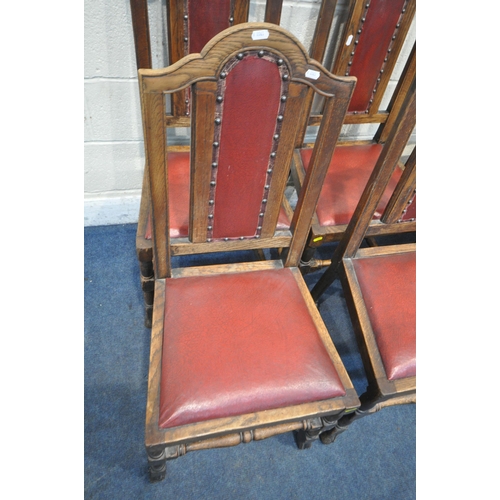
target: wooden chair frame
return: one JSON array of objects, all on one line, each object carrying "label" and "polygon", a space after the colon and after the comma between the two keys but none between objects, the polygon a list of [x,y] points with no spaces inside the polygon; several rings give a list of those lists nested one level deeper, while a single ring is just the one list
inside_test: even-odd
[{"label": "wooden chair frame", "polygon": [[[386,90],[414,16],[416,3],[414,0],[400,0],[404,2],[396,26],[386,26],[387,33],[384,40],[385,45],[385,54],[379,53],[380,70],[365,110],[349,110],[344,124],[380,124],[371,141],[340,140],[337,148],[374,144],[384,144],[389,136],[407,93],[409,85],[416,73],[416,45],[414,45],[386,111],[380,109],[382,98]],[[332,73],[346,75],[350,73],[361,43],[368,45],[364,32],[365,18],[374,1],[370,2],[358,0],[352,2],[347,24],[341,39],[340,47],[332,69]],[[323,226],[319,223],[318,217],[314,213],[311,231],[301,265],[304,272],[327,265],[331,261],[321,261],[314,258],[315,249],[325,243],[339,241],[345,232],[347,224]],[[373,220],[366,234],[367,238],[379,235],[403,232],[412,232],[416,230],[415,224],[380,224],[378,220]],[[300,190],[305,173],[301,155],[298,150],[294,156],[291,173],[296,189]],[[311,115],[308,122],[309,126],[316,124],[321,115]],[[366,78],[361,69],[356,67],[358,81],[362,82]],[[312,144],[304,144],[303,148],[310,148]],[[309,97],[309,107],[313,100]],[[404,165],[400,164],[399,168],[404,169]],[[373,79],[373,67],[370,75]],[[364,49],[364,57],[368,50]],[[304,129],[302,139],[306,135]],[[371,245],[375,240],[370,239]]]},{"label": "wooden chair frame", "polygon": [[[136,236],[136,248],[141,274],[141,283],[145,304],[145,325],[151,327],[154,293],[154,281],[152,244],[150,233],[151,196],[149,186],[148,169],[145,167],[143,180],[138,225]],[[130,0],[137,65],[137,68],[152,69],[152,59],[147,4],[146,0]],[[171,65],[187,54],[186,33],[186,9],[185,2],[180,0],[167,0],[167,7],[169,46],[169,58]],[[309,53],[311,58],[319,61],[323,60],[335,11],[337,0],[322,0],[315,31]],[[190,115],[186,115],[189,95],[184,91],[171,96],[171,113],[167,114],[166,121],[168,127],[185,127],[190,125]],[[230,4],[230,12],[228,12],[228,21],[232,18],[231,23],[235,25],[248,20],[249,0],[233,0]],[[265,22],[279,25],[281,16],[283,0],[266,0]],[[179,145],[168,145],[169,151],[188,151],[190,147]],[[283,207],[290,220],[294,214],[285,197]],[[319,123],[321,116],[315,116],[315,125]],[[307,97],[312,100],[312,93]]]},{"label": "wooden chair frame", "polygon": [[[354,215],[342,239],[336,249],[330,265],[313,288],[310,294],[316,302],[335,279],[340,278],[344,292],[368,379],[368,388],[360,397],[362,404],[355,412],[340,419],[335,427],[321,435],[322,442],[328,444],[333,442],[340,433],[344,432],[353,421],[388,406],[400,404],[416,403],[416,376],[389,380],[379,351],[367,308],[365,304],[354,266],[355,259],[366,259],[384,256],[393,256],[416,252],[416,244],[405,244],[366,248],[359,248],[367,233],[374,213],[415,125],[416,109],[416,83],[414,78],[410,84],[406,98],[394,127],[361,198]],[[399,198],[393,195],[386,218],[389,224],[398,216],[400,221],[410,192],[414,192],[416,173],[415,149],[412,162],[408,164],[395,192],[399,194]]]},{"label": "wooden chair frame", "polygon": [[[193,51],[189,48],[189,30],[190,6],[188,0],[167,0],[167,29],[169,52],[169,64],[173,64]],[[152,69],[152,57],[147,4],[147,0],[130,0],[136,57],[137,68]],[[190,127],[189,106],[189,97],[182,93],[172,94],[171,112],[167,116],[167,127]],[[249,13],[250,0],[228,0],[227,27],[247,22]],[[264,22],[279,25],[281,17],[283,0],[267,0],[265,12]],[[321,21],[322,30],[329,29],[326,22],[328,18],[330,25],[333,18],[333,13],[337,0],[322,0],[322,12],[331,10],[331,14],[321,14]],[[321,61],[323,52],[316,50],[315,55],[311,54],[312,58]],[[315,37],[319,42],[324,40],[326,45],[325,33],[318,33]]]},{"label": "wooden chair frame", "polygon": [[[373,94],[365,110],[359,111],[348,111],[345,124],[386,123],[393,124],[389,119],[392,112],[400,109],[405,93],[400,94],[398,98],[394,98],[386,111],[380,109],[381,102],[390,80],[391,75],[396,65],[415,14],[416,6],[416,0],[400,0],[404,1],[398,21],[390,34],[390,38],[387,42],[386,53],[380,61],[379,75],[373,89]],[[346,25],[341,36],[339,49],[331,69],[332,74],[350,76],[353,62],[357,56],[357,48],[359,43],[365,40],[364,25],[367,14],[376,0],[352,0]],[[329,2],[323,2],[318,18],[318,22],[311,47],[311,57],[321,61],[326,49],[326,37],[330,30],[334,11],[337,2],[333,0]],[[323,113],[311,114],[312,99],[310,95],[308,101],[310,117],[307,123],[310,126],[319,125]],[[390,131],[390,126],[386,126],[385,131],[382,135],[382,128],[378,133],[380,142],[384,143]],[[362,72],[355,75],[360,83],[365,77]],[[302,138],[306,135],[304,128]],[[399,93],[395,91],[394,96]]]},{"label": "wooden chair frame", "polygon": [[[355,112],[347,114],[345,124],[351,124],[373,122],[382,123],[373,141],[383,143],[392,126],[393,119],[401,105],[411,73],[415,71],[414,52],[409,60],[408,67],[400,81],[386,113],[379,110],[380,100],[387,86],[415,12],[415,1],[411,0],[405,4],[399,25],[395,30],[388,49],[387,61],[383,61],[380,80],[377,84],[377,97],[364,114]],[[152,243],[149,234],[151,197],[149,191],[149,180],[145,167],[136,240],[136,247],[141,273],[141,283],[144,295],[146,313],[145,324],[150,328],[154,296],[154,276],[152,262]],[[352,57],[352,50],[361,35],[357,32],[362,28],[367,2],[354,0],[350,4],[349,18],[343,33],[339,53],[335,60],[332,73],[341,75],[348,74]],[[187,54],[186,17],[190,14],[186,10],[186,2],[179,0],[168,0],[167,5],[170,64]],[[151,68],[151,52],[146,0],[130,0],[138,68]],[[325,56],[337,4],[337,0],[322,0],[309,53],[310,58],[322,62]],[[345,230],[346,225],[321,228],[314,213],[311,233],[301,265],[303,271],[328,263],[313,259],[315,248],[325,242],[338,240]],[[171,113],[166,116],[167,127],[190,126],[189,105],[189,95],[185,90],[172,95]],[[312,147],[312,144],[303,144],[307,126],[317,126],[322,118],[323,108],[320,114],[310,115],[314,92],[310,91],[301,124],[302,130],[297,139],[297,147]],[[228,20],[235,25],[248,19],[249,0],[231,0]],[[265,21],[279,26],[283,0],[266,0]],[[292,175],[296,189],[300,189],[305,174],[300,155],[297,151],[292,162]],[[190,147],[169,145],[170,151],[188,151]],[[290,220],[292,216],[292,210],[284,197],[284,208]],[[395,225],[386,232],[399,231],[403,226]],[[346,43],[350,36],[357,39],[350,46]],[[382,226],[375,224],[374,233],[378,232]],[[405,225],[404,230],[411,230]]]},{"label": "wooden chair frame", "polygon": [[[139,76],[147,165],[151,182],[155,289],[146,424],[146,446],[152,480],[161,480],[165,475],[166,461],[193,450],[230,446],[295,430],[299,447],[308,448],[323,430],[332,428],[341,416],[359,407],[359,400],[297,267],[309,229],[312,214],[332,152],[331,145],[336,143],[355,83],[355,77],[335,77],[309,57],[301,44],[283,28],[266,23],[248,23],[229,28],[212,39],[199,54],[191,54],[164,70],[139,69]],[[196,423],[165,429],[158,427],[159,399],[164,319],[164,294],[169,281],[194,276],[205,276],[223,272],[251,272],[266,269],[280,269],[284,267],[291,269],[314,323],[346,390],[344,397]],[[266,209],[260,237],[213,241],[207,241],[206,219],[210,196],[209,168],[215,144],[203,137],[215,137],[217,123],[212,112],[216,104],[217,82],[226,77],[223,70],[225,63],[250,51],[274,55],[283,71],[281,79],[289,81],[285,112],[277,118],[282,123]],[[189,87],[193,87],[192,170],[190,221],[190,242],[177,242],[170,239],[168,227],[168,201],[166,120],[164,111],[166,95]],[[290,230],[283,234],[275,229],[281,200],[286,184],[293,148],[301,124],[297,120],[309,87],[326,98],[324,118],[320,127],[311,166],[293,216]],[[185,252],[228,251],[282,246],[280,260],[251,263],[172,269],[170,256]],[[252,34],[268,30],[268,39],[252,41]],[[200,204],[194,200],[201,196]]]},{"label": "wooden chair frame", "polygon": [[[154,282],[152,241],[150,235],[151,195],[149,185],[147,165],[144,170],[138,225],[136,236],[136,250],[141,272],[141,285],[143,292],[145,304],[145,325],[151,328],[152,312],[154,297]],[[173,64],[189,53],[189,34],[188,30],[189,16],[189,2],[182,0],[167,0],[167,31],[169,43],[169,63]],[[136,56],[137,68],[152,69],[152,57],[147,4],[147,0],[130,0]],[[189,127],[191,122],[190,115],[190,99],[189,90],[185,89],[169,96],[171,112],[166,114],[166,121],[167,127]],[[248,21],[249,6],[250,0],[232,0],[228,2],[229,10],[227,14],[228,27]],[[266,3],[265,22],[279,25],[283,0],[268,0]],[[189,151],[189,146],[175,145],[168,145],[169,151]],[[293,212],[285,198],[284,209],[291,221]]]}]

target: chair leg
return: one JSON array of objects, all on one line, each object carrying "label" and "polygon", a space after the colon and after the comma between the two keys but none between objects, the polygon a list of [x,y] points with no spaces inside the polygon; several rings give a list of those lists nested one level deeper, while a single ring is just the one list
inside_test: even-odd
[{"label": "chair leg", "polygon": [[374,393],[369,390],[360,396],[361,406],[353,412],[346,414],[340,418],[333,428],[321,434],[320,439],[323,444],[332,444],[340,434],[346,431],[353,422],[363,417],[376,412],[381,408],[380,403],[380,397],[378,393]]},{"label": "chair leg", "polygon": [[145,326],[150,329],[152,325],[152,316],[154,296],[154,277],[153,266],[151,261],[139,261],[140,266],[141,278],[141,286],[143,291],[145,311]]},{"label": "chair leg", "polygon": [[148,292],[143,292],[145,307],[145,325],[147,328],[151,328],[152,326],[153,304],[154,302],[154,291],[146,291]]},{"label": "chair leg", "polygon": [[166,476],[166,461],[167,459],[164,447],[161,449],[150,448],[147,450],[149,469],[149,478],[150,482],[158,482],[163,480]]},{"label": "chair leg", "polygon": [[153,265],[152,261],[146,260],[141,260],[139,261],[141,276],[145,278],[150,278],[154,276]]},{"label": "chair leg", "polygon": [[330,444],[334,442],[338,435],[346,431],[351,423],[354,421],[377,412],[386,407],[405,404],[416,404],[416,393],[405,394],[389,398],[389,399],[382,397],[378,392],[374,392],[369,390],[360,396],[361,406],[354,412],[344,415],[336,424],[332,429],[320,434],[320,439],[323,444]]},{"label": "chair leg", "polygon": [[296,443],[299,449],[308,449],[312,447],[313,442],[319,438],[321,430],[323,429],[323,424],[321,418],[315,418],[308,421],[307,429],[301,429],[297,431],[294,431],[294,435]]},{"label": "chair leg", "polygon": [[373,237],[365,237],[365,240],[368,246],[371,247],[377,247],[379,246],[375,238]]},{"label": "chair leg", "polygon": [[264,253],[263,249],[255,249],[254,252],[257,259],[261,261],[265,261],[266,259],[266,257]]},{"label": "chair leg", "polygon": [[314,256],[316,249],[316,247],[306,246],[301,257],[300,263],[299,267],[302,274],[303,275],[307,274],[313,270],[314,264]]},{"label": "chair leg", "polygon": [[332,444],[335,440],[341,433],[345,432],[352,421],[352,417],[354,416],[356,412],[348,414],[343,417],[337,422],[333,428],[325,432],[320,435],[320,441],[324,444]]}]

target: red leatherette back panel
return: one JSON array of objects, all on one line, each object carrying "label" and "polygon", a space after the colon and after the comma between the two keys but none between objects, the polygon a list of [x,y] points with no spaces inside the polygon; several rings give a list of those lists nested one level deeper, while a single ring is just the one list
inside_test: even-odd
[{"label": "red leatherette back panel", "polygon": [[252,236],[256,234],[273,140],[280,97],[281,79],[277,65],[265,59],[250,56],[245,58],[230,71],[226,79],[221,128],[220,148],[215,195],[213,230],[213,238]]},{"label": "red leatherette back panel", "polygon": [[355,75],[358,79],[349,107],[349,111],[364,112],[369,106],[369,101],[380,74],[387,52],[404,4],[406,0],[371,0],[366,15],[366,19],[362,26],[362,32],[359,38],[359,42],[353,49],[355,53],[349,73],[350,77]]},{"label": "red leatherette back panel", "polygon": [[[179,152],[177,153],[168,153],[169,205],[170,227],[170,238],[188,238],[189,212],[189,182],[190,156],[189,152]],[[277,229],[288,229],[290,226],[290,221],[283,208],[281,208],[278,222]],[[144,238],[150,240],[152,235],[152,224],[151,215],[149,212]]]},{"label": "red leatherette back panel", "polygon": [[216,35],[230,26],[229,18],[230,16],[230,0],[193,1],[189,0],[189,21],[188,19],[189,33],[188,39],[189,47],[189,53],[199,53],[207,43]]}]

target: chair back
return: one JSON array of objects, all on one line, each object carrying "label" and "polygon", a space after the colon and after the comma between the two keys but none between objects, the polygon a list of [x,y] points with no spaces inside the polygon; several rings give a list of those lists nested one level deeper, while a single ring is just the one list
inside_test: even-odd
[{"label": "chair back", "polygon": [[[350,104],[348,113],[353,115],[366,114],[372,121],[380,112],[380,104],[403,45],[415,11],[416,0],[365,0],[353,2],[350,18],[341,42],[342,48],[337,57],[333,69],[334,74],[352,75],[359,79]],[[352,122],[362,123],[364,119],[357,119],[351,118]]]},{"label": "chair back", "polygon": [[[225,29],[248,21],[250,0],[167,0],[166,5],[168,50],[169,64],[173,64],[191,53],[199,53],[209,40]],[[152,69],[152,59],[147,0],[130,0],[136,56],[137,68]],[[190,125],[191,103],[190,88],[171,95],[170,110],[168,117],[168,127],[186,127]],[[283,0],[267,0],[265,10],[264,21],[279,25],[281,16]]]},{"label": "chair back", "polygon": [[[404,151],[416,122],[416,80],[414,77],[400,111],[399,116],[366,186],[344,237],[339,245],[343,250],[343,258],[351,258],[355,256],[365,236],[381,198]],[[406,163],[404,172],[399,180],[380,221],[381,224],[399,223],[408,224],[414,229],[415,218],[405,216],[409,205],[414,201],[416,185],[416,147]]]},{"label": "chair back", "polygon": [[[380,124],[374,138],[381,143],[385,142],[404,99],[408,85],[416,70],[415,59],[415,45],[406,60],[405,67],[386,110],[381,109],[382,100],[387,89],[394,69],[402,53],[402,49],[415,14],[416,0],[352,0],[344,31],[339,38],[339,44],[331,71],[335,75],[355,76],[358,80],[344,124]],[[319,104],[319,114],[311,114],[308,125],[319,125],[323,111]],[[305,136],[306,128],[302,134],[302,141]]]},{"label": "chair back", "polygon": [[[382,247],[360,248],[381,199],[409,139],[416,122],[416,80],[414,76],[409,87],[397,119],[364,190],[353,215],[342,238],[336,248],[330,264],[311,291],[312,298],[317,301],[338,275],[342,260],[353,259],[362,254],[379,253]],[[400,224],[415,228],[415,213],[411,207],[415,202],[416,170],[416,147],[408,159],[403,173],[380,220],[380,225],[386,225],[389,229],[388,233],[394,233],[390,229],[391,224]],[[396,252],[396,246],[386,246],[387,252]],[[403,248],[408,245],[399,245]]]},{"label": "chair back", "polygon": [[[156,277],[168,276],[170,272],[168,221],[168,195],[166,141],[165,95],[187,88],[191,89],[193,101],[191,133],[191,161],[189,242],[181,242],[174,245],[189,245],[191,253],[212,252],[276,247],[289,248],[283,255],[286,265],[297,265],[305,243],[315,205],[333,152],[356,80],[352,77],[336,77],[310,58],[301,43],[283,28],[267,23],[243,23],[222,32],[212,39],[199,54],[190,54],[168,68],[160,70],[140,69],[139,76],[145,136],[146,157],[150,175],[153,215],[153,235]],[[300,194],[289,231],[276,230],[297,134],[300,130],[306,96],[310,88],[327,99],[324,115],[303,189]]]}]

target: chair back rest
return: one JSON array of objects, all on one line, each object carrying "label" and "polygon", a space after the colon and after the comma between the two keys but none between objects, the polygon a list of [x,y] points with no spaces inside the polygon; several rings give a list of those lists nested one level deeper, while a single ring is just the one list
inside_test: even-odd
[{"label": "chair back rest", "polygon": [[[190,53],[199,53],[206,43],[223,30],[235,25],[248,21],[250,0],[167,0],[166,5],[169,65],[173,64]],[[137,68],[152,69],[151,45],[149,27],[147,0],[130,0],[136,56]],[[171,95],[171,111],[167,125],[173,127],[190,125],[191,103],[190,88]],[[279,25],[280,21],[283,0],[267,0],[264,21],[270,23]]]},{"label": "chair back rest", "polygon": [[[397,115],[405,95],[408,84],[416,70],[415,59],[415,46],[406,61],[406,65],[386,111],[380,109],[382,99],[388,86],[391,76],[399,57],[415,14],[416,0],[352,0],[344,31],[339,38],[339,44],[331,72],[337,75],[355,76],[358,80],[345,122],[347,124],[381,123],[375,138],[380,142],[385,142],[392,126],[391,115]],[[322,113],[320,106],[320,114],[312,114],[309,119],[308,126],[319,125]],[[304,128],[301,139],[304,139],[306,130]],[[323,39],[318,36],[318,41]]]},{"label": "chair back rest", "polygon": [[[356,256],[393,173],[399,162],[416,122],[416,79],[414,75],[393,127],[361,196],[353,215],[340,241],[336,247],[329,266],[311,290],[312,300],[317,301],[338,275],[339,267],[344,259],[352,259]],[[414,200],[416,173],[416,147],[408,159],[403,173],[395,188],[381,219],[381,224],[402,223],[411,225],[414,231],[416,228],[414,220],[407,219],[405,210],[409,203]],[[378,247],[374,247],[362,251],[379,251]]]},{"label": "chair back rest", "polygon": [[[397,119],[365,188],[356,209],[337,250],[342,253],[344,257],[351,258],[355,256],[361,244],[382,196],[410,137],[416,122],[416,79],[413,78]],[[416,147],[406,163],[405,169],[394,191],[381,219],[381,223],[414,223],[414,219],[404,216],[409,204],[414,201],[416,180]]]},{"label": "chair back rest", "polygon": [[352,75],[358,77],[358,82],[347,113],[355,115],[362,114],[368,115],[372,119],[378,114],[381,101],[398,58],[415,11],[415,0],[359,0],[353,3],[351,14],[341,42],[341,49],[335,62],[333,69],[334,74]]},{"label": "chair back rest", "polygon": [[[320,191],[356,81],[354,77],[335,77],[309,57],[300,42],[283,28],[267,23],[244,23],[224,31],[211,40],[199,54],[188,55],[177,63],[163,70],[139,70],[139,75],[147,164],[149,168],[152,195],[154,252],[159,252],[154,264],[159,266],[157,276],[168,276],[170,271],[170,256],[162,253],[169,248],[168,221],[168,195],[166,171],[165,95],[190,87],[192,91],[193,107],[191,134],[191,159],[189,240],[205,252],[272,247],[291,247],[284,253],[285,265],[297,265],[302,252]],[[300,130],[305,98],[311,88],[326,98],[327,104],[308,172],[286,239],[275,230],[287,181],[297,135]]]},{"label": "chair back rest", "polygon": [[[208,98],[208,108],[204,107],[196,115],[197,124],[193,141],[197,145],[201,136],[209,133],[213,138],[212,143],[194,149],[194,189],[199,188],[200,195],[195,200],[192,215],[192,229],[191,240],[195,242],[221,240],[272,237],[276,228],[284,187],[288,173],[287,140],[281,140],[295,133],[296,123],[293,115],[294,97],[300,107],[301,92],[296,96],[290,95],[289,69],[278,54],[262,49],[253,49],[233,55],[223,65],[217,82],[205,82],[194,85],[195,100],[203,105]],[[280,144],[285,148],[278,156]]]},{"label": "chair back rest", "polygon": [[[209,1],[191,0],[167,0],[169,60],[171,65],[191,53],[199,53],[209,40],[222,31],[234,25],[248,21],[249,0],[213,0]],[[171,112],[174,117],[190,117],[191,103],[190,88],[172,95],[172,101]]]}]

